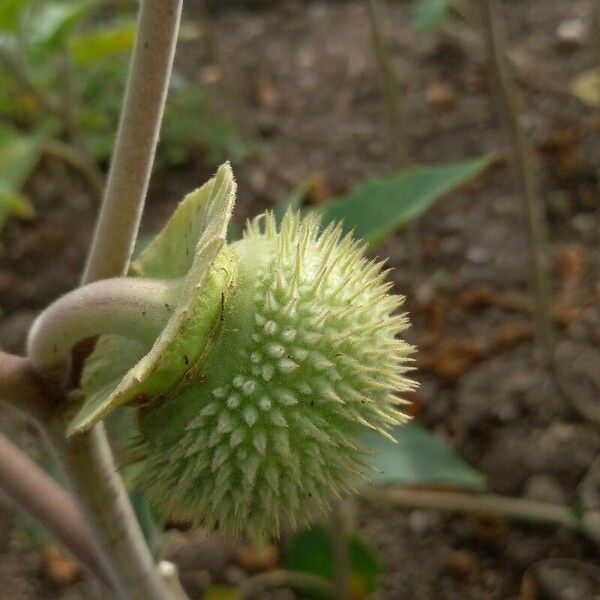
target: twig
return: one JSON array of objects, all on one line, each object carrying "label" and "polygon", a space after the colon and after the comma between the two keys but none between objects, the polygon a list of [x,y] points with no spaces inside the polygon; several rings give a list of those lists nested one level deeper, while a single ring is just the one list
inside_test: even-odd
[{"label": "twig", "polygon": [[510,518],[530,522],[548,523],[558,525],[581,532],[600,545],[600,511],[587,511],[582,514],[571,507],[524,499],[484,494],[473,494],[458,492],[433,491],[401,488],[381,488],[371,487],[361,490],[361,497],[368,501],[409,508],[417,508],[450,512],[461,512]]},{"label": "twig", "polygon": [[523,130],[515,91],[506,70],[506,65],[497,25],[493,0],[482,0],[484,17],[483,23],[490,54],[490,60],[495,79],[498,101],[503,110],[516,161],[519,190],[527,226],[529,250],[529,266],[536,306],[535,315],[538,339],[542,349],[545,363],[550,372],[555,374],[555,343],[549,308],[548,282],[543,263],[545,244],[544,227],[536,188],[536,184],[530,149]]},{"label": "twig", "polygon": [[118,133],[102,206],[83,278],[83,283],[125,274],[136,237],[147,191],[159,134],[170,79],[181,12],[182,0],[144,0],[141,5],[137,39],[133,52],[132,61]]},{"label": "twig", "polygon": [[301,572],[288,571],[284,570],[276,570],[256,575],[245,580],[238,588],[238,596],[239,600],[249,600],[253,598],[260,598],[259,594],[265,590],[273,588],[288,586],[294,588],[309,588],[313,590],[318,591],[328,596],[333,596],[335,592],[333,585],[321,577]]},{"label": "twig", "polygon": [[[374,49],[384,93],[385,102],[391,134],[391,140],[393,157],[396,168],[401,169],[408,167],[408,151],[406,145],[406,135],[401,105],[402,89],[398,71],[393,62],[387,40],[382,31],[382,7],[379,0],[365,0],[370,24],[372,43]],[[406,242],[410,263],[410,274],[411,282],[414,283],[419,275],[421,259],[421,251],[418,232],[418,221],[411,221],[408,225]]]},{"label": "twig", "polygon": [[43,143],[43,148],[44,152],[64,161],[79,171],[84,175],[92,186],[95,192],[100,196],[104,188],[104,175],[94,160],[86,154],[81,152],[79,148],[75,148],[69,144],[55,138],[46,138]]},{"label": "twig", "polygon": [[41,471],[39,467],[0,433],[0,493],[6,496],[17,509],[47,529],[70,554],[106,584],[110,586],[110,579],[104,566],[99,562],[92,536],[71,496]]},{"label": "twig", "polygon": [[333,505],[330,516],[330,534],[334,571],[334,584],[337,600],[350,600],[350,560],[348,547],[349,517],[347,508],[344,501],[340,500]]}]

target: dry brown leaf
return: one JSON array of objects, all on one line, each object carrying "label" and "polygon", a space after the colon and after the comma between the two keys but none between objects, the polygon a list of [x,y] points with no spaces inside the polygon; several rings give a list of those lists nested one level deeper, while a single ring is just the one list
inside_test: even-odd
[{"label": "dry brown leaf", "polygon": [[80,574],[80,568],[77,562],[72,558],[58,546],[50,546],[44,550],[43,555],[44,572],[51,582],[59,586],[66,586],[71,584],[76,581]]},{"label": "dry brown leaf", "polygon": [[508,349],[525,341],[532,339],[534,335],[534,329],[533,325],[529,323],[513,324],[506,323],[496,327],[493,335],[496,347],[503,350]]},{"label": "dry brown leaf", "polygon": [[448,303],[446,299],[438,296],[427,301],[419,303],[414,311],[424,316],[428,319],[428,328],[419,340],[418,345],[421,348],[429,348],[439,341],[445,332],[446,316],[448,309]]},{"label": "dry brown leaf", "polygon": [[494,295],[492,291],[486,288],[474,287],[463,290],[459,295],[457,303],[459,307],[465,310],[476,309],[487,307],[493,305],[494,301]]},{"label": "dry brown leaf", "polygon": [[261,546],[251,545],[239,545],[234,548],[233,555],[236,562],[247,572],[252,573],[273,570],[279,565],[279,552],[276,546],[270,545]]},{"label": "dry brown leaf", "polygon": [[523,578],[521,584],[519,595],[519,600],[538,600],[537,586],[533,577],[528,573],[526,573]]},{"label": "dry brown leaf", "polygon": [[426,87],[424,91],[424,96],[427,103],[441,110],[450,110],[456,105],[457,95],[453,87],[446,83],[442,82],[434,82]]},{"label": "dry brown leaf", "polygon": [[472,580],[476,579],[480,569],[479,562],[477,556],[468,550],[461,549],[463,550],[456,550],[449,556],[448,567],[451,572],[456,575],[463,578],[468,578]]},{"label": "dry brown leaf", "polygon": [[585,273],[586,263],[585,251],[583,246],[579,244],[566,244],[560,246],[555,256],[554,265],[555,274],[565,288],[572,289],[578,286],[581,282]]},{"label": "dry brown leaf", "polygon": [[422,370],[430,371],[440,376],[453,380],[457,380],[488,354],[488,346],[483,338],[475,337],[466,339],[449,339],[441,342],[430,352],[421,353],[417,359],[417,367]]},{"label": "dry brown leaf", "polygon": [[257,98],[260,106],[267,109],[276,109],[280,103],[280,94],[279,92],[269,77],[265,73],[261,73],[257,76],[256,83]]}]

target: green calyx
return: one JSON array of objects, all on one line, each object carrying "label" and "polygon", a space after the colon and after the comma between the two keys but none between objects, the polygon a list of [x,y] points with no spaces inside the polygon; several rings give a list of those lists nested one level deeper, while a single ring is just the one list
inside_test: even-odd
[{"label": "green calyx", "polygon": [[172,393],[190,370],[207,354],[219,328],[223,308],[235,287],[237,264],[234,254],[224,245],[227,226],[231,215],[235,194],[235,184],[230,167],[226,164],[220,168],[215,178],[185,198],[160,234],[148,245],[129,270],[132,275],[171,282],[176,300],[171,317],[150,348],[132,336],[105,335],[100,338],[94,352],[88,360],[82,378],[82,390],[85,396],[85,402],[70,424],[67,433],[71,435],[86,430],[119,406],[132,403],[145,404]]},{"label": "green calyx", "polygon": [[[403,403],[398,394],[415,387],[405,376],[413,349],[396,335],[408,325],[405,315],[393,315],[404,299],[390,294],[383,263],[367,260],[363,247],[334,224],[321,231],[317,218],[288,212],[279,228],[269,213],[250,223],[242,240],[206,253],[215,235],[206,236],[203,227],[192,229],[200,239],[190,265],[182,258],[194,245],[191,232],[184,248],[170,238],[219,195],[215,190],[232,188],[223,169],[204,188],[186,198],[165,228],[133,266],[133,273],[148,278],[184,278],[179,306],[149,352],[140,342],[117,336],[103,336],[87,364],[82,384],[86,400],[71,429],[80,432],[119,404],[139,403],[139,428],[133,454],[141,461],[140,483],[152,499],[174,517],[234,536],[276,534],[283,521],[295,526],[308,520],[314,507],[325,508],[335,495],[351,490],[367,469],[364,460],[368,450],[359,441],[366,427],[381,432],[407,420],[397,407]],[[196,263],[197,256],[209,257],[201,269]],[[217,239],[222,240],[225,225],[219,224]],[[231,214],[228,207],[214,214]],[[193,283],[199,272],[201,284]]]}]

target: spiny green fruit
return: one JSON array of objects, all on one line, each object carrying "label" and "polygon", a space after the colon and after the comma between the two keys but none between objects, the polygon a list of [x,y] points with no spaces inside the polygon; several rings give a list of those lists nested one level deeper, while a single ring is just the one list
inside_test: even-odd
[{"label": "spiny green fruit", "polygon": [[[368,450],[360,441],[366,427],[387,435],[386,429],[406,421],[397,406],[403,402],[397,394],[413,388],[413,383],[405,377],[412,348],[397,336],[407,325],[406,315],[393,315],[403,298],[391,294],[382,262],[365,258],[365,246],[342,233],[342,226],[331,224],[321,231],[317,216],[287,212],[279,228],[270,212],[249,223],[243,239],[222,249],[212,264],[210,285],[197,301],[210,307],[210,326],[197,342],[200,352],[193,347],[176,350],[184,353],[180,381],[141,392],[131,399],[140,403],[135,457],[143,462],[139,481],[151,499],[176,518],[192,521],[230,536],[276,534],[283,520],[295,525],[308,521],[312,506],[325,507],[333,497],[351,489],[365,472]],[[108,365],[118,349],[122,356],[128,343],[132,362],[143,360],[144,348],[109,335],[101,341],[84,380],[93,395],[116,374],[106,375]],[[196,344],[181,330],[188,346]],[[144,271],[143,255],[138,270]]]}]

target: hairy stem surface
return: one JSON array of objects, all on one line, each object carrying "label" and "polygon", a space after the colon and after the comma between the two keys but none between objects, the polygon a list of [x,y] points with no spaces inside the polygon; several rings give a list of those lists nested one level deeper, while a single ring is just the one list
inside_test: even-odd
[{"label": "hairy stem surface", "polygon": [[102,206],[83,278],[83,283],[125,274],[130,256],[135,242],[149,182],[167,95],[181,13],[182,0],[143,0],[141,4],[137,36],[115,148],[109,173]]},{"label": "hairy stem surface", "polygon": [[176,287],[172,282],[135,278],[114,278],[92,283],[72,291],[54,302],[39,315],[30,330],[28,344],[28,355],[34,367],[44,374],[51,374],[68,362],[71,351],[75,344],[87,338],[103,334],[126,334],[143,342],[150,347],[171,315]]},{"label": "hairy stem surface", "polygon": [[[172,67],[183,0],[141,0],[137,34],[117,140],[101,210],[83,278],[83,284],[125,274],[136,238],[156,148]],[[64,437],[64,427],[55,424],[50,430],[50,436],[65,466],[74,489],[111,570],[116,587],[121,597],[128,600],[165,600],[170,594],[159,574],[135,517],[124,486],[117,473],[103,425],[97,425],[90,431],[67,442]]]},{"label": "hairy stem surface", "polygon": [[70,495],[41,471],[39,467],[0,433],[0,490],[18,510],[44,527],[69,553],[102,581],[110,586],[110,579],[107,569],[99,560],[93,537],[78,508]]}]

